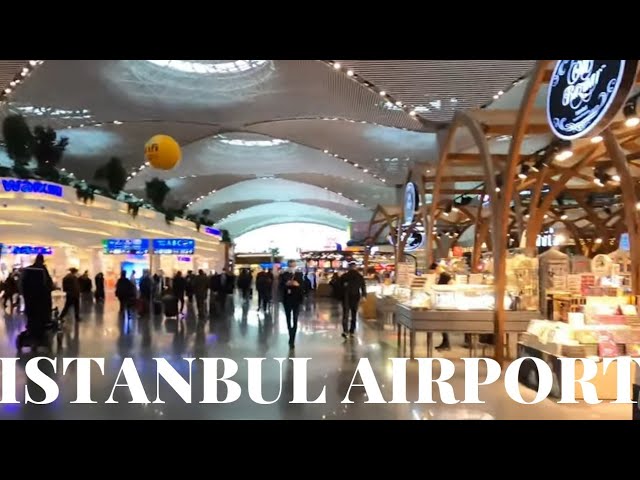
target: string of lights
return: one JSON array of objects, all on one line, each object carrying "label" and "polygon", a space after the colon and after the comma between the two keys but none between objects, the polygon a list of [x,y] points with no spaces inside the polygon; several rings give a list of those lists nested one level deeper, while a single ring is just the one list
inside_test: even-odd
[{"label": "string of lights", "polygon": [[364,88],[372,92],[377,94],[388,102],[392,103],[400,110],[404,112],[412,118],[424,125],[428,121],[424,118],[423,118],[413,105],[406,105],[401,101],[396,99],[386,91],[378,87],[358,74],[352,69],[345,69],[338,61],[326,60],[323,62],[335,70],[343,72],[348,77],[359,84]]},{"label": "string of lights", "polygon": [[27,64],[17,73],[7,87],[0,91],[0,104],[4,103],[9,101],[10,97],[25,80],[34,72],[37,67],[41,66],[44,62],[44,60],[29,60]]}]

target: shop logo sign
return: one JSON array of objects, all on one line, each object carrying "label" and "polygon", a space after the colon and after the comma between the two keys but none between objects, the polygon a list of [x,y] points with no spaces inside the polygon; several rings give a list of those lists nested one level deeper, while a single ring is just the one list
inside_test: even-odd
[{"label": "shop logo sign", "polygon": [[558,137],[565,140],[573,140],[584,136],[597,127],[601,130],[607,126],[623,105],[635,80],[637,60],[559,60],[552,74],[547,95],[547,119],[553,133]]},{"label": "shop logo sign", "polygon": [[417,191],[416,186],[413,182],[408,182],[405,188],[404,215],[404,225],[412,224],[415,213],[418,208],[418,195]]},{"label": "shop logo sign", "polygon": [[63,191],[62,186],[55,184],[47,183],[38,181],[24,180],[2,179],[2,185],[5,192],[35,193],[39,193],[59,197],[63,197]]}]

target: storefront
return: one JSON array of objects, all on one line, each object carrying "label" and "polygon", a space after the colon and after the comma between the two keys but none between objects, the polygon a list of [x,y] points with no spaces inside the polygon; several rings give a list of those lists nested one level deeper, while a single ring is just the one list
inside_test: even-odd
[{"label": "storefront", "polygon": [[33,262],[37,253],[43,253],[50,272],[56,284],[60,285],[62,278],[72,266],[81,272],[88,271],[92,278],[99,272],[104,272],[108,291],[115,282],[122,268],[136,270],[138,277],[150,264],[148,255],[134,252],[105,253],[104,242],[109,239],[188,239],[195,242],[195,249],[189,254],[160,255],[153,263],[154,270],[162,269],[166,276],[179,270],[185,271],[201,268],[205,270],[221,269],[224,264],[224,248],[219,233],[213,228],[210,233],[203,231],[197,231],[193,223],[178,218],[169,225],[161,213],[141,208],[135,218],[128,213],[126,204],[98,195],[93,202],[85,203],[79,200],[73,188],[46,182],[2,178],[0,182],[0,209],[2,213],[0,224],[0,241],[4,246],[0,259],[0,276],[5,276],[14,268],[21,268]]}]

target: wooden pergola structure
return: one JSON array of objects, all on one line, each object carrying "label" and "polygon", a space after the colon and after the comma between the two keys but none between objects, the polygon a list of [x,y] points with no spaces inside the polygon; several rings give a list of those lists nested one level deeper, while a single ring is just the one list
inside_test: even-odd
[{"label": "wooden pergola structure", "polygon": [[[562,143],[550,132],[545,110],[546,88],[556,61],[540,60],[526,78],[516,83],[488,108],[457,112],[442,139],[436,168],[417,165],[410,176],[419,185],[421,198],[427,200],[421,209],[417,221],[424,225],[431,238],[426,244],[427,261],[431,262],[438,236],[449,226],[459,230],[474,228],[474,243],[472,269],[477,266],[483,243],[493,255],[496,298],[503,298],[506,288],[506,256],[508,248],[520,246],[535,249],[537,236],[550,227],[563,227],[586,256],[615,251],[621,233],[628,232],[630,240],[632,294],[640,294],[640,125],[628,126],[621,110],[604,131],[594,131],[591,135],[574,141],[568,146]],[[503,361],[505,312],[503,302],[496,302],[495,323],[496,345],[496,360]],[[394,231],[400,211],[388,225]],[[571,153],[558,155],[562,150],[569,148]],[[629,95],[636,95],[638,83]]]}]

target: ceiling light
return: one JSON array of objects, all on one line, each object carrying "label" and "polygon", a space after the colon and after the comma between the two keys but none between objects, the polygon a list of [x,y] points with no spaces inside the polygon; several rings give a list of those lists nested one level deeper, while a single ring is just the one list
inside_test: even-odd
[{"label": "ceiling light", "polygon": [[597,238],[593,241],[597,244],[601,244],[603,240],[601,239],[603,238]]},{"label": "ceiling light", "polygon": [[572,146],[570,141],[560,141],[557,146],[557,152],[554,158],[557,161],[563,161],[573,156],[573,153],[571,149]]},{"label": "ceiling light", "polygon": [[500,187],[496,187],[495,190],[496,193],[499,193],[501,191]]},{"label": "ceiling light", "polygon": [[634,127],[640,124],[640,119],[638,116],[636,109],[636,98],[628,101],[623,108],[623,112],[625,119],[625,126],[630,127]]},{"label": "ceiling light", "polygon": [[564,220],[563,221],[568,219],[568,215],[564,214],[563,213],[560,217],[560,220]]},{"label": "ceiling light", "polygon": [[625,126],[630,127],[634,127],[640,124],[640,118],[636,117],[632,117],[625,120]]},{"label": "ceiling light", "polygon": [[415,110],[411,110],[409,114],[414,117],[418,114],[417,113]]},{"label": "ceiling light", "polygon": [[499,98],[499,96],[497,95],[493,95],[493,99],[495,100]]},{"label": "ceiling light", "polygon": [[386,93],[387,92],[383,90],[379,92],[380,96],[384,96],[383,97],[387,95]]},{"label": "ceiling light", "polygon": [[4,93],[8,94],[11,93],[12,89],[11,91],[11,88],[5,88]]},{"label": "ceiling light", "polygon": [[114,120],[113,123],[115,125],[122,125],[123,122],[116,120]]},{"label": "ceiling light", "polygon": [[591,143],[598,143],[602,142],[603,138],[603,137],[598,135],[591,138]]},{"label": "ceiling light", "polygon": [[354,74],[353,70],[348,70],[347,73],[347,75],[351,77],[351,76],[355,75]]},{"label": "ceiling light", "polygon": [[333,64],[334,69],[339,70],[341,68],[341,64],[337,62]]},{"label": "ceiling light", "polygon": [[499,97],[500,96],[504,94],[504,91],[500,90],[498,93]]},{"label": "ceiling light", "polygon": [[617,174],[615,174],[610,178],[615,182],[619,182],[621,181],[621,177]]},{"label": "ceiling light", "polygon": [[400,101],[396,101],[395,104],[396,106],[401,107],[403,106],[403,103]]}]

